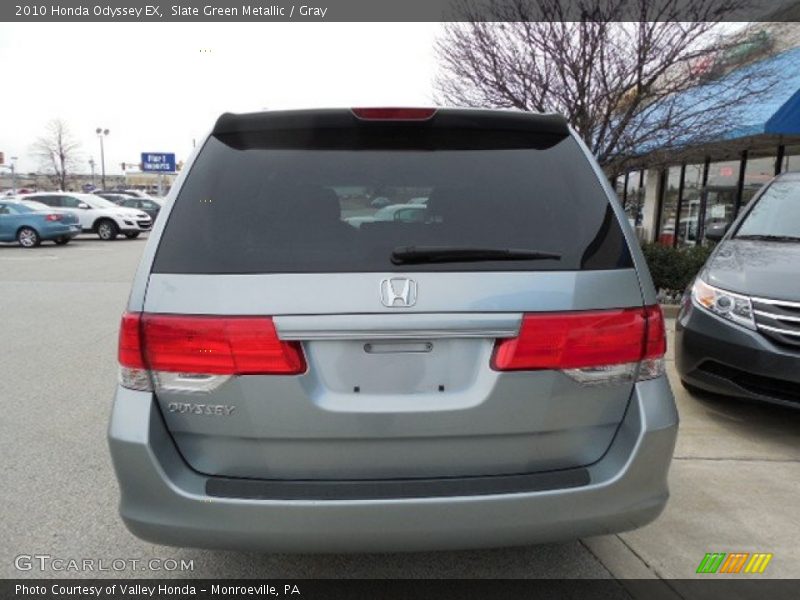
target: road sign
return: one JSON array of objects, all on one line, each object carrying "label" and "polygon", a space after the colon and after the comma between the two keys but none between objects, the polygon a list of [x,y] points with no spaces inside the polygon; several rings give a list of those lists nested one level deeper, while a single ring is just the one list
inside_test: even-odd
[{"label": "road sign", "polygon": [[175,153],[159,153],[143,152],[141,155],[141,169],[145,172],[151,172],[174,173],[176,169]]}]

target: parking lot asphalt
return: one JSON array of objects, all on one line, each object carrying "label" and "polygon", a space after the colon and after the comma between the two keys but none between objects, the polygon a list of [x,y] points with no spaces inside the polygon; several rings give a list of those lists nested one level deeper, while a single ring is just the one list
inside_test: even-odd
[{"label": "parking lot asphalt", "polygon": [[[800,411],[715,397],[691,398],[679,385],[670,359],[669,372],[682,420],[675,458],[670,475],[672,497],[664,514],[654,523],[638,531],[565,543],[491,550],[402,554],[338,555],[273,555],[173,548],[144,543],[127,532],[117,515],[118,491],[104,439],[116,375],[116,337],[119,317],[125,306],[131,280],[146,239],[101,242],[92,236],[81,236],[64,248],[47,245],[30,250],[0,245],[0,397],[3,409],[0,421],[0,454],[3,465],[0,492],[0,577],[83,577],[87,576],[317,578],[365,577],[492,578],[568,577],[581,578],[691,578],[706,552],[770,552],[775,554],[764,577],[800,577],[800,514],[797,510],[800,487]],[[193,561],[193,571],[175,572],[133,570],[93,572],[17,570],[14,559],[19,555],[44,555],[65,559],[180,559]],[[678,581],[668,586],[670,593],[680,592]]]}]

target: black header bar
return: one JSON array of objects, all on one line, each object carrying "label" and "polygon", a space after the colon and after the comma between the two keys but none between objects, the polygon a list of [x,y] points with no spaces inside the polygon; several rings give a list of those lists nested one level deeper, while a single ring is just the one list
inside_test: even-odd
[{"label": "black header bar", "polygon": [[557,13],[559,21],[578,21],[582,19],[594,19],[604,21],[714,21],[741,22],[764,21],[800,21],[800,0],[610,0],[606,2],[602,0],[308,0],[308,3],[282,0],[183,0],[179,2],[161,3],[157,0],[88,1],[78,0],[3,0],[0,4],[0,21],[13,22],[318,22],[398,22],[491,21],[498,22],[552,20],[552,15]]}]

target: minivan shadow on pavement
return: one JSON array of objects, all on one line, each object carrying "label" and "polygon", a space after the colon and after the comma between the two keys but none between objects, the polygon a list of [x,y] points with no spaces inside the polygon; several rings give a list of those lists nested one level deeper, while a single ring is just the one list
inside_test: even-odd
[{"label": "minivan shadow on pavement", "polygon": [[375,554],[337,554],[309,555],[267,554],[215,551],[183,551],[184,558],[194,558],[196,571],[207,577],[247,578],[256,573],[263,577],[269,576],[315,578],[497,578],[608,578],[611,574],[578,542],[481,550]]},{"label": "minivan shadow on pavement", "polygon": [[681,412],[702,413],[703,418],[683,423],[676,448],[676,459],[697,458],[708,456],[713,457],[720,451],[723,458],[786,460],[800,460],[800,412],[787,407],[702,392],[689,393],[680,388],[685,402],[678,402]]},{"label": "minivan shadow on pavement", "polygon": [[784,430],[792,426],[800,430],[800,411],[785,406],[765,403],[752,400],[728,397],[708,392],[694,392],[690,394],[692,399],[708,411],[709,417],[713,419],[730,420],[742,423],[743,427],[750,430],[763,430],[764,435],[779,430]]},{"label": "minivan shadow on pavement", "polygon": [[[653,523],[637,531],[623,533],[618,536],[634,557],[654,575],[665,578],[694,578],[700,561],[707,552],[768,552],[774,555],[767,576],[778,578],[797,578],[800,574],[800,550],[796,542],[799,522],[796,514],[797,484],[800,473],[800,412],[779,406],[702,393],[690,394],[681,384],[672,364],[668,364],[668,371],[681,419],[674,459],[669,476],[671,496],[664,513]],[[597,557],[605,564],[612,564],[601,553]],[[612,570],[615,576],[625,577],[629,574]]]}]

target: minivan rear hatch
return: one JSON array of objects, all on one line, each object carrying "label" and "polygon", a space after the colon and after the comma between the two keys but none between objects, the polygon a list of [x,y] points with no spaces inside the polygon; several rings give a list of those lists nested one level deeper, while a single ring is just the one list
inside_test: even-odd
[{"label": "minivan rear hatch", "polygon": [[[222,116],[201,150],[169,211],[153,262],[144,305],[145,318],[150,318],[153,348],[167,357],[161,365],[197,365],[192,373],[157,373],[156,397],[179,450],[193,469],[206,474],[242,478],[325,480],[455,477],[529,473],[583,466],[598,460],[609,446],[631,396],[631,376],[595,384],[571,377],[568,370],[546,366],[506,369],[498,361],[498,345],[524,334],[545,354],[572,335],[559,319],[584,314],[582,344],[599,356],[609,352],[642,311],[642,293],[622,229],[591,164],[560,117],[491,111],[449,110],[381,115],[334,110]],[[265,339],[281,358],[285,351],[303,362],[295,371],[240,370],[233,376],[203,376],[203,363],[216,352],[244,355]],[[192,363],[170,362],[170,353],[191,355]],[[521,345],[508,341],[503,352],[522,352]]]}]

